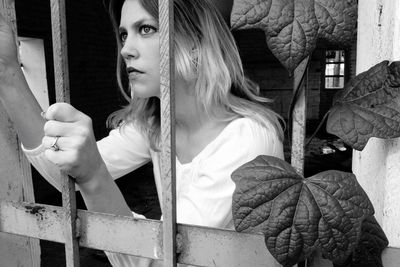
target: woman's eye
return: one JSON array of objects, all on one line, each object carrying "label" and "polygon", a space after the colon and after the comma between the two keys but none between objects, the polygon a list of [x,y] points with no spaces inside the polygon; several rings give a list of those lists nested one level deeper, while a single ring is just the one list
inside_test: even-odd
[{"label": "woman's eye", "polygon": [[141,34],[145,35],[153,33],[157,31],[158,30],[154,27],[149,25],[145,25],[141,26],[139,30]]},{"label": "woman's eye", "polygon": [[127,33],[123,32],[121,33],[120,34],[120,39],[122,43],[123,44],[124,44],[127,38]]}]

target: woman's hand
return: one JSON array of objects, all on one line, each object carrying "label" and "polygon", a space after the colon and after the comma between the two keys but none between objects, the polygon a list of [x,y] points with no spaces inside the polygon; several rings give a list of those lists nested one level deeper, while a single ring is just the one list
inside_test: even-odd
[{"label": "woman's hand", "polygon": [[5,19],[0,12],[0,72],[6,68],[4,67],[19,67],[18,61],[17,50],[14,34],[9,24]]},{"label": "woman's hand", "polygon": [[83,186],[92,187],[91,183],[96,181],[95,176],[103,176],[107,171],[104,163],[98,150],[92,127],[92,120],[88,116],[66,103],[57,103],[50,106],[44,115],[47,120],[44,126],[44,135],[42,143],[46,149],[45,156],[62,170],[76,179],[77,184]]}]

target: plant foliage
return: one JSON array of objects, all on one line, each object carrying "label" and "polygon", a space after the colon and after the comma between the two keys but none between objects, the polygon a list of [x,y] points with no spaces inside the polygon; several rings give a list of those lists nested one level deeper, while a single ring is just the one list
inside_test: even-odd
[{"label": "plant foliage", "polygon": [[383,61],[365,72],[360,74],[347,84],[345,89],[339,94],[329,112],[330,112],[327,123],[327,131],[339,137],[350,146],[357,150],[362,150],[365,146],[371,137],[388,138],[400,137],[400,107],[399,103],[400,89],[400,61],[393,62]]},{"label": "plant foliage", "polygon": [[343,264],[352,252],[356,249],[360,236],[362,222],[374,213],[372,205],[353,174],[337,171],[326,171],[306,179],[297,174],[293,167],[284,161],[270,156],[260,156],[252,161],[243,165],[232,174],[232,178],[236,185],[232,207],[235,229],[240,232],[264,233],[266,245],[272,255],[284,266],[291,266],[313,253],[317,249],[321,251],[323,256],[339,264]]},{"label": "plant foliage", "polygon": [[338,264],[334,267],[363,267],[367,266],[372,267],[383,267],[381,256],[383,250],[387,247],[389,243],[382,229],[376,220],[374,216],[370,216],[362,223],[361,232],[361,236],[358,245],[352,255],[348,260],[345,265],[340,266]]},{"label": "plant foliage", "polygon": [[235,0],[233,6],[231,18],[231,24],[233,29],[259,29],[264,30],[266,37],[268,47],[275,56],[291,74],[300,63],[304,59],[314,51],[318,39],[322,39],[330,43],[345,46],[350,44],[356,32],[357,16],[357,0],[282,0],[278,1],[268,0]]}]

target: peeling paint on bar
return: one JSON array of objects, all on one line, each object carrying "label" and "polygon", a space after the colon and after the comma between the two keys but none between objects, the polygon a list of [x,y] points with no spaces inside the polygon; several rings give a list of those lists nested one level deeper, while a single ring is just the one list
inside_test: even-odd
[{"label": "peeling paint on bar", "polygon": [[292,136],[291,159],[291,164],[296,170],[299,174],[303,175],[304,171],[304,157],[305,153],[304,150],[305,146],[306,126],[306,90],[304,87],[304,76],[306,76],[309,59],[311,57],[307,57],[301,62],[294,72],[294,86],[295,90],[300,85],[299,91],[300,90],[298,98],[293,111],[292,128]]},{"label": "peeling paint on bar", "polygon": [[176,175],[175,166],[175,118],[175,114],[174,77],[174,48],[173,19],[174,13],[172,0],[159,0],[160,50],[160,72],[161,108],[161,144],[162,142],[161,157],[162,197],[163,208],[162,206],[163,220],[163,236],[162,241],[164,245],[164,267],[176,267],[176,192],[175,179]]},{"label": "peeling paint on bar", "polygon": [[[177,258],[179,263],[201,266],[235,267],[262,266],[275,267],[280,266],[266,248],[263,235],[240,233],[234,231],[189,225],[178,224],[179,237],[181,245],[181,250]],[[162,221],[136,219],[132,217],[126,217],[78,210],[79,223],[77,226],[81,235],[79,242],[80,246],[97,249],[110,251],[157,259],[163,259],[163,248],[159,246],[162,239]],[[62,207],[6,201],[0,201],[0,232],[4,232],[37,238],[56,242],[64,243],[64,238],[62,233],[64,217]],[[400,249],[389,247],[384,252],[382,256],[385,267],[396,267],[400,257]],[[318,263],[325,263],[322,266],[332,266],[318,256]]]},{"label": "peeling paint on bar", "polygon": [[[68,57],[67,36],[66,13],[65,0],[50,0],[51,8],[52,33],[53,41],[53,50],[56,93],[56,98],[57,102],[70,102],[70,85],[69,80]],[[66,240],[65,244],[66,262],[66,267],[79,267],[79,247],[76,230],[76,204],[75,185],[74,181],[65,174],[61,173],[62,187],[62,200],[65,214],[63,231]]]},{"label": "peeling paint on bar", "polygon": [[[181,252],[178,256],[179,263],[203,266],[227,266],[259,266],[267,263],[271,266],[278,266],[276,262],[266,249],[263,236],[242,233],[238,233],[234,231],[178,224],[178,229],[180,233]],[[79,240],[80,246],[110,251],[157,259],[163,259],[163,248],[157,244],[162,244],[162,221],[136,219],[127,217],[78,210],[79,226],[81,236]],[[0,232],[23,235],[61,243],[64,243],[64,238],[62,233],[64,217],[62,207],[4,201],[0,201]],[[240,252],[241,258],[236,257]]]}]

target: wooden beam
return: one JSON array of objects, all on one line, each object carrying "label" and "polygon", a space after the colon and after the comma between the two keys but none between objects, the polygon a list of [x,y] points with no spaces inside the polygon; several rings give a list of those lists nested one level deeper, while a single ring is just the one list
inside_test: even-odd
[{"label": "wooden beam", "polygon": [[[1,175],[0,180],[1,187],[0,190],[0,198],[5,197],[10,200],[20,200],[34,202],[34,196],[32,180],[31,167],[20,147],[20,141],[5,109],[0,102],[0,171]],[[3,234],[0,237],[0,250],[1,266],[15,266],[19,264],[26,266],[40,267],[40,245],[38,239],[7,236]],[[14,32],[16,44],[18,47],[16,14],[14,0],[0,0],[0,11],[4,17],[10,24]]]},{"label": "wooden beam", "polygon": [[176,184],[175,179],[176,175],[175,166],[175,160],[176,156],[175,149],[175,100],[173,88],[174,88],[174,45],[173,2],[172,0],[159,0],[160,49],[160,72],[161,94],[161,140],[162,150],[161,154],[162,186],[163,190],[162,195],[163,231],[164,266],[176,267]]}]

